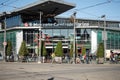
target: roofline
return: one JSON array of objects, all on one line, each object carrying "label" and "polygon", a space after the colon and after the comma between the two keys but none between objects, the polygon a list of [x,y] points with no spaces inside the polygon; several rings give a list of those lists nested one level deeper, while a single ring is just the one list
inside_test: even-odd
[{"label": "roofline", "polygon": [[[102,19],[96,19],[84,18],[75,18],[77,19],[82,20],[86,20],[99,21],[105,21]],[[120,21],[118,20],[114,20],[106,19],[106,21],[112,22],[116,22],[120,23]],[[70,17],[57,16],[54,18],[60,18],[69,19]]]},{"label": "roofline", "polygon": [[[22,27],[16,26],[18,27],[7,28],[6,31],[13,30],[17,30],[30,29],[39,29],[41,27]],[[5,30],[3,29],[1,30],[0,31],[1,32]]]},{"label": "roofline", "polygon": [[[14,27],[6,29],[7,31],[12,30],[19,30],[32,29],[39,29],[41,27]],[[104,27],[96,26],[93,26],[89,27],[81,27],[79,28],[83,28],[90,29],[88,28],[93,29],[104,29]],[[110,30],[120,31],[120,28],[116,28],[108,27],[105,29]],[[1,30],[0,31],[1,32],[3,32],[5,30],[3,29]],[[75,27],[78,28],[80,27]]]},{"label": "roofline", "polygon": [[31,7],[44,3],[48,1],[56,2],[57,3],[64,4],[68,5],[73,6],[75,7],[76,5],[72,3],[66,2],[62,0],[39,0],[41,1],[37,1],[33,3],[27,5],[20,8],[16,9],[10,12],[17,12]]}]

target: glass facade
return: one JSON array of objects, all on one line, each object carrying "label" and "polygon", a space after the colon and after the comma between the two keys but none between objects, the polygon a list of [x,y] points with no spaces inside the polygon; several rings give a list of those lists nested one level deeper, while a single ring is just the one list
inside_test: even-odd
[{"label": "glass facade", "polygon": [[29,53],[35,53],[35,48],[37,45],[38,43],[34,40],[37,38],[38,30],[23,30],[23,39],[26,43],[29,50]]},{"label": "glass facade", "polygon": [[[25,41],[29,51],[29,53],[38,53],[40,38],[40,36],[45,43],[45,46],[47,50],[47,54],[50,56],[51,53],[54,52],[55,49],[58,42],[58,41],[62,41],[62,46],[64,55],[65,54],[70,52],[71,43],[72,44],[73,44],[74,38],[74,33],[75,35],[75,47],[78,51],[78,53],[81,53],[81,50],[83,46],[86,48],[86,54],[88,49],[91,53],[92,54],[96,53],[97,49],[99,43],[103,42],[103,37],[102,33],[104,29],[104,20],[100,20],[84,19],[76,19],[75,30],[75,34],[74,31],[74,23],[72,22],[70,17],[68,18],[61,18],[55,17],[59,14],[62,13],[62,9],[56,11],[57,7],[54,11],[54,9],[49,12],[45,9],[46,10],[41,10],[43,11],[42,14],[41,14],[37,12],[39,8],[43,9],[46,8],[45,6],[47,6],[47,3],[44,4],[46,5],[44,6],[41,3],[40,5],[42,6],[36,5],[29,5],[28,8],[20,9],[17,10],[8,15],[9,14],[1,15],[0,18],[0,52],[3,52],[4,46],[3,47],[4,38],[5,22],[6,24],[6,41],[11,41],[13,48],[14,53],[17,54],[19,53],[19,48],[20,50],[21,43],[23,40]],[[106,27],[107,37],[106,46],[106,50],[120,50],[120,21],[114,21],[106,20]],[[33,10],[35,12],[30,12]],[[40,32],[40,28],[41,26],[41,30]],[[67,8],[66,6],[66,8],[65,11]],[[6,17],[6,22],[5,20]],[[55,15],[54,13],[55,11]]]},{"label": "glass facade", "polygon": [[4,38],[4,33],[0,33],[0,50],[2,51],[3,50],[3,46]]},{"label": "glass facade", "polygon": [[[119,31],[107,30],[107,37],[106,48],[109,50],[115,50],[113,49],[119,50],[120,48],[120,32]],[[97,37],[98,41],[98,45],[100,42],[103,42],[102,37],[102,30],[98,30]]]},{"label": "glass facade", "polygon": [[16,31],[8,31],[6,35],[6,39],[7,41],[11,41],[12,43],[13,48],[15,51],[16,45]]},{"label": "glass facade", "polygon": [[[73,43],[74,36],[73,29],[73,23],[70,23],[70,22],[69,18],[56,18],[56,19],[58,23],[56,24],[49,23],[43,24],[42,25],[42,37],[43,37],[45,42],[46,48],[48,52],[49,53],[53,52],[55,47],[57,44],[57,42],[61,40],[62,42],[63,48],[65,53],[67,53],[69,51],[69,47],[71,43]],[[76,34],[75,32],[76,37],[76,39],[75,37],[77,49],[81,49],[82,46],[86,47],[87,49],[91,49],[91,41],[92,43],[91,37],[91,33],[94,29],[97,33],[93,33],[97,35],[97,39],[96,44],[100,44],[99,43],[104,41],[102,39],[103,23],[104,25],[103,21],[97,20],[84,20],[78,19],[78,21],[80,25],[80,28],[76,27]],[[35,49],[36,49],[38,45],[38,41],[39,40],[35,41],[37,37],[38,40],[39,31],[39,21],[38,20],[30,21],[27,17],[28,22],[34,24],[34,21],[37,25],[31,25],[31,26],[28,24],[29,25],[28,28],[23,25],[24,26],[21,26],[19,25],[23,23],[23,19],[19,19],[23,17],[19,16],[14,16],[16,17],[8,18],[7,21],[7,26],[15,28],[18,24],[18,28],[19,27],[23,29],[17,29],[23,31],[23,40],[25,40],[30,53],[35,53]],[[120,27],[119,22],[111,21],[106,21],[107,23],[107,41],[106,45],[107,49],[120,49],[120,34],[119,30],[112,30]],[[13,44],[15,50],[16,45],[16,30],[10,30],[8,31],[7,32],[7,42],[8,40],[12,41],[12,46]],[[3,32],[1,32],[0,35],[0,48],[3,49],[3,45],[2,44],[4,40],[3,36],[4,36]],[[10,22],[15,21],[16,19],[16,22],[12,24],[10,24]],[[90,26],[98,26],[97,28],[93,28]],[[24,16],[24,21],[25,23],[26,18]],[[37,29],[33,28],[36,26],[38,27]],[[87,26],[89,27],[85,28],[83,28]],[[108,29],[111,28],[112,26],[112,29]],[[22,28],[23,27],[25,28]]]},{"label": "glass facade", "polygon": [[68,29],[70,28],[66,29],[44,29],[41,31],[45,34],[47,34],[51,37],[58,36],[63,36],[65,38],[63,39],[68,39],[70,36],[70,34],[73,34],[73,29]]},{"label": "glass facade", "polygon": [[[16,31],[7,31],[6,36],[6,41],[11,41],[13,50],[15,53],[16,49]],[[4,40],[4,33],[0,33],[0,50],[3,51],[3,46],[4,48],[3,44]]]},{"label": "glass facade", "polygon": [[[16,16],[10,17],[6,19],[6,22],[7,28],[12,27],[20,26],[22,24],[21,17],[22,16],[18,15]],[[11,23],[12,23],[12,24],[11,25]]]},{"label": "glass facade", "polygon": [[[51,45],[52,44],[52,45],[55,45],[56,47],[57,43],[60,40],[63,42],[63,45],[67,45],[68,46],[68,43],[70,43],[71,37],[72,35],[69,34],[73,34],[73,30],[72,29],[63,29],[63,28],[62,29],[44,29],[42,30],[43,34],[46,34],[47,36],[49,36],[49,39],[46,40],[49,41],[50,43],[46,43],[46,45],[49,45],[50,44]],[[54,44],[52,44],[53,42]],[[51,44],[50,43],[51,43]]]},{"label": "glass facade", "polygon": [[77,29],[76,32],[76,42],[78,45],[82,45],[79,47],[85,46],[85,47],[90,49],[91,41],[91,29]]},{"label": "glass facade", "polygon": [[108,31],[107,33],[108,37],[107,44],[107,49],[120,49],[120,32],[118,31]]}]

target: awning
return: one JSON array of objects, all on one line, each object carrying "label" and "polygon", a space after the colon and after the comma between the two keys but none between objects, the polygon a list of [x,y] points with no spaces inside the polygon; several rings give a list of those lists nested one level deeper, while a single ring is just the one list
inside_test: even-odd
[{"label": "awning", "polygon": [[19,9],[14,10],[13,12],[17,13],[15,12],[20,13],[28,13],[28,15],[31,11],[33,15],[34,14],[38,14],[40,11],[43,12],[44,15],[48,14],[46,15],[50,14],[48,15],[52,14],[50,15],[55,15],[55,16],[67,11],[68,10],[69,10],[75,7],[75,4],[66,2],[62,0],[39,0],[39,1],[28,5]]}]

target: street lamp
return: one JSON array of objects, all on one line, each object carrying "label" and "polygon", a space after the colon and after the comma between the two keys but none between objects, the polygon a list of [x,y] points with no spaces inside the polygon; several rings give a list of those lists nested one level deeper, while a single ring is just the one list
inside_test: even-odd
[{"label": "street lamp", "polygon": [[41,32],[41,18],[42,12],[40,10],[40,22],[39,26],[40,24],[39,29],[39,54],[38,59],[38,63],[41,63],[41,35],[42,37]]},{"label": "street lamp", "polygon": [[76,12],[73,13],[73,17],[74,23],[73,21],[74,27],[73,25],[74,29],[73,33],[74,31],[74,33],[73,46],[73,64],[75,64],[75,60],[76,52],[76,29],[75,31],[76,23]]},{"label": "street lamp", "polygon": [[100,17],[104,19],[104,28],[103,35],[104,47],[104,62],[106,62],[106,42],[107,38],[106,27],[106,15],[103,15]]},{"label": "street lamp", "polygon": [[4,40],[3,44],[4,48],[3,53],[3,61],[6,62],[6,44],[7,46],[6,37],[6,25],[7,27],[6,20],[6,15],[11,14],[10,12],[2,12],[4,13],[0,14],[0,18],[2,15],[4,18]]},{"label": "street lamp", "polygon": [[6,12],[3,12],[4,17],[5,15],[4,22],[4,40],[3,44],[4,46],[3,57],[3,61],[6,62],[6,44],[7,46],[6,37]]}]

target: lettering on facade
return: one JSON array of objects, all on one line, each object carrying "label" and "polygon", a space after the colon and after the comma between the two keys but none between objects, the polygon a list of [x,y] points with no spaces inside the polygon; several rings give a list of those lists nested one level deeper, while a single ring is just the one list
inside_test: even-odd
[{"label": "lettering on facade", "polygon": [[51,26],[49,27],[53,26],[55,27],[64,26],[73,26],[73,23],[65,23],[55,24],[51,24],[47,23],[49,24],[42,24],[42,26]]},{"label": "lettering on facade", "polygon": [[[71,23],[62,23],[58,24],[54,23],[55,24],[49,23],[45,24],[41,24],[42,26],[53,27],[65,26],[69,26],[67,27],[72,26],[75,24]],[[28,26],[33,27],[31,26],[37,27],[41,25],[37,23],[28,23]]]},{"label": "lettering on facade", "polygon": [[[53,23],[49,23],[45,24],[42,24],[42,26],[46,26],[50,27],[55,26],[53,27],[66,26],[73,26],[75,24],[71,23],[63,23],[55,24],[57,23],[51,24]],[[90,26],[89,23],[76,23],[76,26],[82,27],[86,27]],[[41,25],[37,23],[36,23],[28,23],[29,26],[33,26],[36,27]]]},{"label": "lettering on facade", "polygon": [[79,23],[78,22],[77,27],[86,27],[90,26],[89,23]]}]

